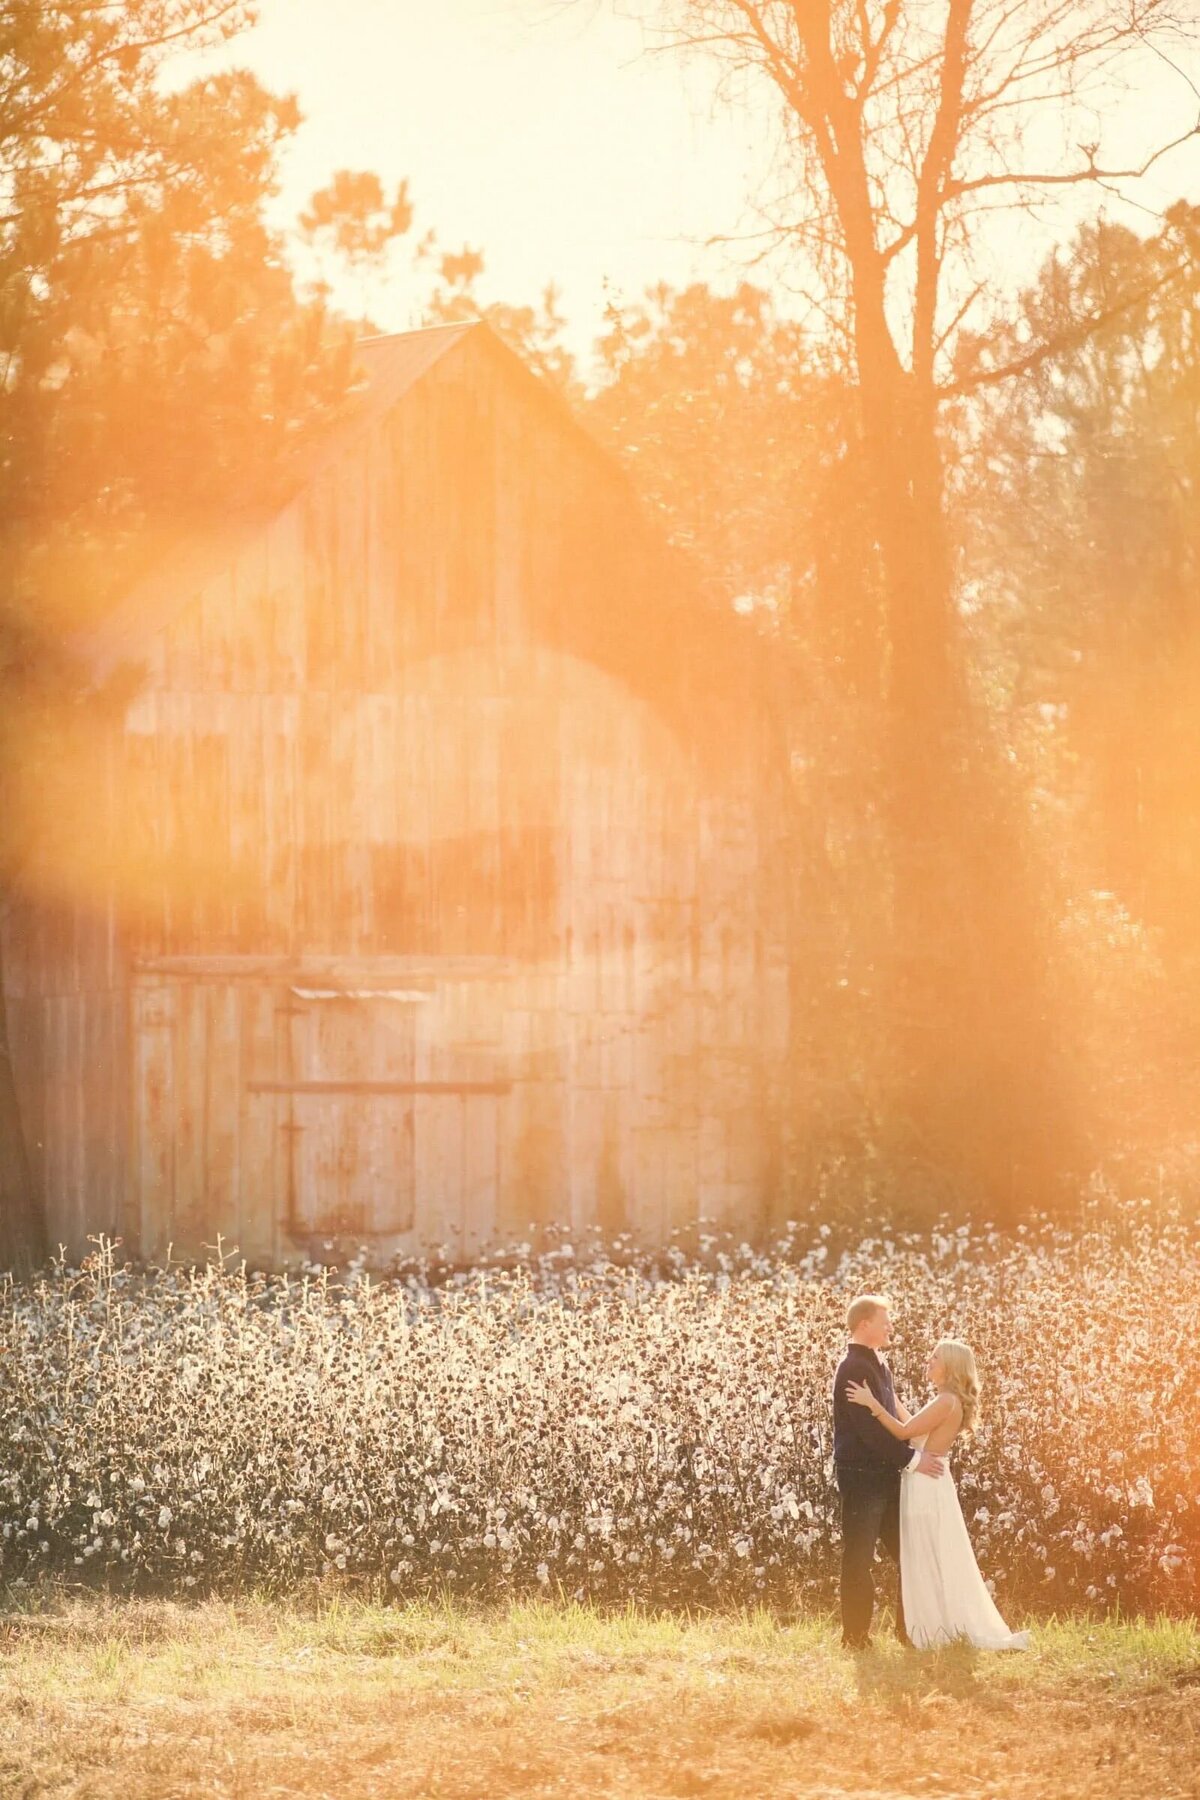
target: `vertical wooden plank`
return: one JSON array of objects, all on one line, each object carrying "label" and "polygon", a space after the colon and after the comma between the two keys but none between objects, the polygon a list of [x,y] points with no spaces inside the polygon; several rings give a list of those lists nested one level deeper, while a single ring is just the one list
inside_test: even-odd
[{"label": "vertical wooden plank", "polygon": [[46,1179],[45,1158],[47,1075],[45,1052],[45,1002],[41,997],[8,993],[6,997],[6,1013],[18,1102],[35,1190],[44,1200]]},{"label": "vertical wooden plank", "polygon": [[327,1102],[334,1142],[334,1187],[326,1202],[332,1204],[340,1232],[353,1237],[357,1249],[368,1223],[370,1187],[375,1174],[372,1139],[372,1115],[380,1099],[354,1090],[367,1077],[376,1031],[376,1012],[369,1002],[347,999],[321,1003],[321,1018],[325,1028],[327,1048],[325,1060],[327,1079],[345,1081],[351,1089]]},{"label": "vertical wooden plank", "polygon": [[271,1260],[280,1253],[279,1222],[284,1206],[280,1161],[279,1102],[275,1093],[254,1091],[254,1084],[279,1081],[283,1073],[277,1065],[276,1005],[280,1002],[278,992],[266,983],[255,980],[238,985],[239,1107],[236,1232],[242,1253],[251,1264]]},{"label": "vertical wooden plank", "polygon": [[[328,1138],[329,1114],[314,1097],[298,1093],[292,1098],[290,1129],[295,1227],[302,1233],[321,1229],[321,1197],[328,1189],[332,1153]],[[292,996],[290,1026],[292,1053],[290,1078],[298,1083],[322,1079],[324,1072],[320,1053],[319,1020],[314,1005]]]},{"label": "vertical wooden plank", "polygon": [[[432,1246],[444,1243],[454,1254],[461,1244],[461,1216],[463,1177],[463,1128],[461,1099],[454,1096],[417,1094],[413,1103],[415,1228],[422,1243]],[[449,1061],[445,1047],[445,1029],[440,1007],[431,1006],[417,1014],[417,1035],[414,1050],[414,1078],[417,1082],[446,1080],[449,1074]]]},{"label": "vertical wooden plank", "polygon": [[181,801],[192,785],[189,751],[191,736],[187,711],[187,696],[174,691],[159,695],[156,747],[158,751],[154,803],[161,829],[157,835],[154,874],[162,909],[162,947],[168,953],[182,950],[187,944],[191,921],[187,894],[179,892],[179,873],[183,869],[186,847],[182,834]]},{"label": "vertical wooden plank", "polygon": [[374,844],[392,844],[396,840],[398,819],[397,788],[400,777],[401,735],[399,695],[391,694],[366,694],[359,697],[360,738],[361,824],[362,841]]},{"label": "vertical wooden plank", "polygon": [[637,1239],[646,1244],[666,1242],[669,1220],[666,1194],[667,1172],[667,1133],[656,1123],[644,1124],[639,1122],[633,1126],[632,1139],[634,1165],[631,1226]]},{"label": "vertical wooden plank", "polygon": [[697,1134],[696,1158],[697,1216],[710,1222],[720,1217],[727,1171],[727,1141],[729,1127],[718,1096],[714,1096],[714,1104],[703,1109]]},{"label": "vertical wooden plank", "polygon": [[500,1101],[495,1094],[470,1094],[462,1108],[462,1247],[471,1256],[491,1242],[497,1220],[497,1191],[500,1162],[498,1155],[500,1120]]},{"label": "vertical wooden plank", "polygon": [[330,620],[331,602],[326,590],[321,550],[318,498],[310,487],[297,499],[298,570],[303,617],[304,673],[301,691],[310,692],[329,681],[331,661]]},{"label": "vertical wooden plank", "polygon": [[54,1059],[56,1094],[55,1117],[55,1165],[56,1177],[52,1199],[52,1206],[56,1221],[56,1235],[82,1257],[89,1249],[78,1230],[75,1201],[77,1183],[78,1113],[74,1078],[76,1010],[70,995],[59,993],[52,997],[54,1024]]},{"label": "vertical wooden plank", "polygon": [[432,770],[435,753],[433,708],[427,696],[412,691],[405,696],[405,759],[404,814],[399,826],[399,836],[407,851],[405,860],[409,875],[403,915],[410,941],[401,947],[417,952],[431,951],[436,947],[435,926],[436,895],[433,884],[432,855],[434,824],[432,809]]},{"label": "vertical wooden plank", "polygon": [[114,1235],[115,1222],[104,1207],[98,1151],[103,1117],[111,1101],[109,1070],[101,1054],[102,996],[91,993],[72,995],[72,1010],[75,1020],[72,1079],[74,1121],[75,1161],[74,1228],[83,1239],[102,1230],[108,1235]]},{"label": "vertical wooden plank", "polygon": [[312,951],[331,950],[338,944],[334,932],[336,901],[333,854],[333,808],[337,801],[332,792],[330,773],[330,695],[312,691],[301,696],[295,773],[296,825],[301,853],[298,873],[297,904],[298,920],[297,947]]},{"label": "vertical wooden plank", "polygon": [[[44,1079],[45,1086],[43,1154],[44,1197],[48,1239],[53,1249],[64,1239],[64,1222],[61,1204],[64,1131],[62,1052],[62,1001],[58,996],[46,995],[39,999],[43,1026]],[[72,1255],[78,1247],[71,1244]]]},{"label": "vertical wooden plank", "polygon": [[138,1197],[139,1241],[144,1256],[163,1258],[173,1230],[175,1142],[175,1051],[178,1011],[178,986],[141,977],[133,988],[134,1172],[134,1183]]},{"label": "vertical wooden plank", "polygon": [[162,951],[165,930],[162,864],[165,860],[163,795],[163,743],[160,726],[159,695],[143,691],[129,706],[122,744],[120,778],[121,795],[116,808],[121,854],[118,862],[119,900],[140,946],[151,954]]},{"label": "vertical wooden plank", "polygon": [[76,993],[67,993],[61,997],[62,1039],[62,1062],[61,1071],[63,1106],[62,1182],[60,1200],[63,1236],[70,1242],[86,1246],[87,1234],[84,1224],[84,1192],[86,1113],[83,1085],[86,1001]]},{"label": "vertical wooden plank", "polygon": [[[374,1172],[367,1200],[366,1219],[368,1230],[381,1234],[407,1233],[414,1228],[414,1161],[415,1133],[413,1096],[374,1096],[369,1105],[369,1146]],[[371,1003],[377,1016],[373,1052],[368,1065],[376,1079],[401,1083],[414,1080],[415,1009],[410,1003],[382,1000]]]},{"label": "vertical wooden plank", "polygon": [[134,1173],[133,1117],[134,1095],[134,1073],[132,1049],[132,991],[122,958],[122,978],[110,990],[109,1040],[108,1051],[114,1073],[115,1103],[110,1129],[111,1178],[114,1190],[114,1207],[123,1239],[131,1254],[140,1254],[139,1232],[140,1220]]},{"label": "vertical wooden plank", "polygon": [[90,995],[91,1029],[89,1035],[85,1080],[86,1104],[87,1167],[85,1177],[85,1212],[104,1222],[104,1228],[114,1236],[123,1236],[120,1197],[112,1176],[113,1121],[119,1108],[121,1065],[112,1055],[112,1020],[114,995],[101,991]]},{"label": "vertical wooden plank", "polygon": [[697,1212],[697,1142],[695,1128],[691,1123],[672,1123],[664,1138],[664,1230],[669,1234],[674,1228],[685,1234],[695,1225]]},{"label": "vertical wooden plank", "polygon": [[263,926],[264,937],[260,948],[277,953],[293,952],[300,943],[302,898],[299,886],[307,866],[304,850],[308,840],[303,785],[303,699],[298,695],[268,695],[262,704],[263,838],[261,849]]},{"label": "vertical wooden plank", "polygon": [[179,1254],[190,1259],[204,1259],[203,1244],[209,1237],[206,1197],[208,1011],[203,985],[189,978],[178,982],[178,1012],[175,1035],[174,1082],[175,1169],[172,1228]]},{"label": "vertical wooden plank", "polygon": [[497,641],[506,644],[517,643],[523,634],[523,608],[525,599],[520,578],[520,557],[523,526],[522,509],[524,497],[520,465],[516,459],[517,423],[512,409],[502,404],[496,408],[496,465],[493,479],[495,496],[493,585]]},{"label": "vertical wooden plank", "polygon": [[370,678],[365,685],[393,692],[399,676],[398,613],[394,582],[396,551],[396,509],[390,503],[395,476],[393,460],[394,438],[383,421],[372,434],[372,449],[362,501],[364,509],[365,555],[364,583],[365,593],[366,642],[370,651]]},{"label": "vertical wooden plank", "polygon": [[248,694],[261,688],[270,669],[273,645],[273,607],[269,584],[269,556],[268,533],[265,529],[240,546],[231,567],[226,603],[230,609],[228,636],[230,651],[229,687],[235,694]]},{"label": "vertical wooden plank", "polygon": [[254,695],[238,696],[228,715],[226,864],[224,874],[225,900],[223,926],[227,946],[230,950],[258,948],[262,944],[261,897],[267,876],[261,862],[264,839],[261,701]]},{"label": "vertical wooden plank", "polygon": [[168,629],[156,634],[154,642],[161,658],[161,665],[154,686],[178,691],[191,689],[202,677],[203,662],[201,621],[202,617],[201,599],[198,593],[175,613]]},{"label": "vertical wooden plank", "polygon": [[201,992],[206,1012],[204,1086],[204,1143],[203,1148],[204,1240],[215,1247],[219,1233],[226,1251],[236,1243],[238,1225],[239,1149],[240,1004],[236,985],[229,981],[204,982]]},{"label": "vertical wooden plank", "polygon": [[369,840],[371,759],[370,716],[365,697],[355,692],[334,695],[330,757],[330,773],[334,807],[331,837],[343,876],[330,944],[350,954],[361,952],[370,941],[371,901]]},{"label": "vertical wooden plank", "polygon": [[198,665],[193,677],[193,683],[205,685],[219,692],[227,692],[233,684],[236,659],[235,590],[232,560],[207,582],[199,597],[199,644]]},{"label": "vertical wooden plank", "polygon": [[573,1235],[579,1236],[597,1219],[598,1177],[602,1147],[603,1096],[600,1090],[581,1079],[580,1045],[577,1041],[573,1046],[565,1141],[565,1199],[569,1212],[569,1223]]},{"label": "vertical wooden plank", "polygon": [[262,692],[288,694],[298,692],[306,678],[306,644],[301,513],[299,502],[292,502],[272,523],[267,532],[267,579],[270,601],[271,652],[269,661],[260,673]]}]

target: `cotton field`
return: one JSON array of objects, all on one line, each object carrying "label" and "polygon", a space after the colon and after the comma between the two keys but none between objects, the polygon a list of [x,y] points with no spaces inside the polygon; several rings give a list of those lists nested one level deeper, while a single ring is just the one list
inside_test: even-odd
[{"label": "cotton field", "polygon": [[136,1270],[103,1240],[81,1270],[59,1262],[45,1279],[0,1293],[0,1525],[4,1579],[19,1589],[47,1573],[120,1591],[198,1593],[281,1588],[315,1577],[391,1594],[547,1592],[601,1601],[828,1603],[833,1596],[839,1543],[827,1399],[848,1297],[866,1287],[890,1294],[898,1338],[889,1356],[901,1395],[918,1404],[924,1355],[940,1335],[962,1336],[976,1348],[985,1385],[982,1429],[955,1449],[953,1467],[981,1566],[1003,1606],[1030,1613],[1097,1608],[1194,1611],[1200,1598],[1200,1390],[1192,1366],[1200,1245],[1189,1225],[1122,1221],[1069,1234],[1046,1223],[1010,1235],[959,1229],[867,1241],[839,1252],[792,1229],[766,1254],[714,1234],[693,1257],[569,1245],[473,1270],[410,1269],[384,1281],[359,1267],[265,1277],[226,1257],[203,1269]]}]

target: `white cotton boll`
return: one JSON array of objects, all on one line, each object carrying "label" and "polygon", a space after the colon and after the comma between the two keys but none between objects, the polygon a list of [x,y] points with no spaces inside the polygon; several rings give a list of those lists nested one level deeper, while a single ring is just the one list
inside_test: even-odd
[{"label": "white cotton boll", "polygon": [[173,1515],[169,1506],[164,1505],[160,1509],[158,1516],[158,1524],[159,1528],[165,1531],[170,1527],[173,1519]]}]

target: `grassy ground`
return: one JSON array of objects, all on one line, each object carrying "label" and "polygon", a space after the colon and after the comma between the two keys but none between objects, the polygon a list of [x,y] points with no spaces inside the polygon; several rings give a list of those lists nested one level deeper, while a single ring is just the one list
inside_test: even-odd
[{"label": "grassy ground", "polygon": [[708,1618],[600,1614],[578,1606],[516,1605],[485,1611],[425,1604],[385,1609],[332,1601],[305,1610],[264,1603],[183,1605],[62,1598],[0,1613],[0,1795],[172,1800],[193,1796],[445,1797],[584,1796],[842,1797],[959,1796],[1054,1800],[1061,1796],[1137,1796],[1142,1800],[1200,1794],[1200,1633],[1194,1623],[1052,1624],[1037,1628],[1032,1652],[990,1658],[956,1650],[918,1656],[886,1642],[863,1658],[843,1655],[828,1620],[783,1625],[764,1613]]}]

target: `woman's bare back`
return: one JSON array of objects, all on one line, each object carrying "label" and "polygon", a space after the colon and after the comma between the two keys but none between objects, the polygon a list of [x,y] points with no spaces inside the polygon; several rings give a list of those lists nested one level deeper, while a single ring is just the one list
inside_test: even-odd
[{"label": "woman's bare back", "polygon": [[951,1403],[945,1415],[932,1424],[925,1437],[924,1448],[933,1455],[945,1455],[952,1446],[962,1426],[963,1410],[961,1402],[956,1395],[945,1393],[943,1397]]}]

